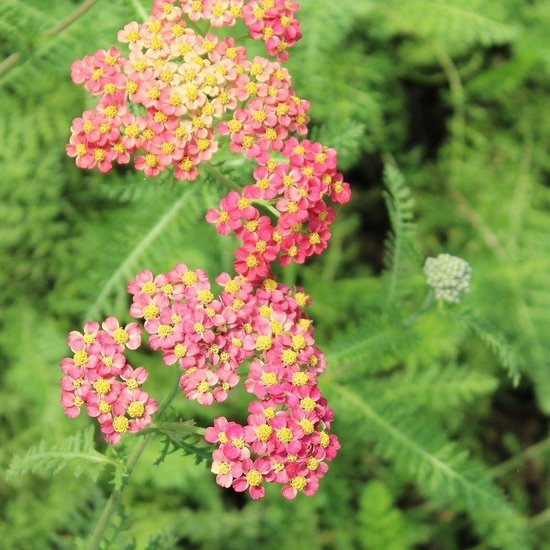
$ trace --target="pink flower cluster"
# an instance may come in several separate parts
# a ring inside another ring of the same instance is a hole
[[[114,164],[128,164],[134,155],[134,167],[152,178],[170,167],[178,180],[193,180],[197,178],[199,164],[211,159],[219,146],[214,132],[216,121],[222,120],[226,113],[250,101],[249,113],[254,119],[252,126],[246,125],[247,133],[241,132],[241,148],[249,154],[264,155],[269,148],[277,150],[289,132],[307,133],[309,103],[295,96],[288,71],[275,62],[259,57],[249,61],[245,47],[236,45],[233,38],[222,39],[212,34],[198,35],[182,18],[182,10],[191,19],[201,16],[218,22],[218,5],[224,14],[240,11],[240,2],[182,2],[181,9],[172,2],[155,2],[152,16],[144,24],[130,23],[118,34],[118,41],[129,44],[129,55],[127,59],[115,48],[101,50],[74,63],[72,67],[72,80],[99,98],[98,106],[73,121],[71,137],[66,149],[68,155],[76,159],[77,166],[84,169],[99,168],[103,173],[111,170]]]
[[[233,26],[240,18],[249,29],[251,37],[264,42],[269,55],[277,57],[279,61],[286,61],[288,57],[288,48],[292,47],[301,37],[299,20],[295,19],[295,14],[299,9],[299,3],[286,0],[251,0],[246,2],[242,0],[183,0],[179,3],[181,7],[181,11],[175,6],[176,2],[172,0],[155,0],[152,14],[158,17],[165,15],[174,18],[180,16],[182,12],[193,22],[206,19],[212,27]]]
[[[267,157],[253,173],[255,183],[244,187],[241,193],[232,190],[221,202],[219,209],[210,209],[206,216],[208,222],[215,224],[219,234],[226,235],[233,231],[243,244],[237,249],[234,267],[236,272],[255,282],[263,280],[271,270],[271,264],[276,258],[283,267],[292,262],[303,263],[309,256],[320,253],[327,247],[330,236],[329,226],[335,219],[334,209],[325,203],[327,198],[341,205],[350,200],[350,188],[336,168],[337,162],[336,151],[315,142],[290,138],[284,144],[281,153],[287,160],[283,163]],[[259,203],[275,210],[277,222],[274,226],[270,217],[260,215],[260,211],[253,205]],[[231,134],[233,143],[235,134]]]
[[[279,64],[288,58],[287,49],[301,38],[299,23],[294,16],[300,5],[292,0],[153,0],[151,17],[144,23],[131,22],[117,34],[120,42],[128,45],[128,58],[114,47],[76,61],[72,67],[72,80],[99,98],[98,105],[73,121],[67,152],[80,168],[108,172],[116,164],[130,164],[151,178],[170,168],[177,180],[196,180],[201,162],[208,162],[218,149],[218,140],[227,140],[231,150],[254,160],[253,183],[230,193],[205,215],[221,235],[235,234],[241,243],[235,254],[235,278],[224,272],[215,280],[222,289],[215,295],[205,272],[179,264],[165,275],[142,271],[127,286],[132,298],[130,315],[143,321],[150,349],[162,351],[163,363],[181,367],[180,385],[186,397],[205,406],[224,401],[246,371],[245,389],[257,399],[250,404],[246,426],[219,417],[206,432],[206,440],[219,446],[214,452],[212,469],[219,485],[241,492],[248,490],[253,499],[264,497],[266,483],[280,484],[285,498],[314,494],[340,446],[337,437],[328,433],[334,415],[318,388],[317,379],[327,366],[323,355],[315,344],[312,324],[303,311],[310,298],[300,289],[294,291],[271,278],[272,263],[300,263],[326,249],[335,212],[331,203],[348,203],[351,189],[337,170],[337,151],[303,138],[308,132],[310,103],[297,97],[288,71]],[[135,349],[141,344],[141,329],[136,322],[123,327],[111,316],[102,323],[86,323],[83,333],[70,332],[68,342],[74,356],[62,360],[62,404],[68,417],[76,417],[85,404],[89,415],[97,418],[108,442],[116,445],[124,432],[138,432],[150,424],[157,402],[140,389],[148,374],[143,368],[134,369],[125,361],[124,348]],[[260,57],[247,60],[247,50],[232,38],[221,38],[209,32],[210,27],[232,26],[241,19],[254,39],[262,40],[276,62]],[[208,23],[208,30],[199,31],[202,19]]]
[[[125,327],[121,326],[116,318],[110,316],[102,324],[91,322],[85,324],[83,333],[73,331],[68,334],[68,344],[73,353],[72,357],[63,359],[60,364],[64,375],[61,381],[61,402],[67,416],[71,418],[77,417],[85,404],[89,416],[96,418],[107,441],[112,444],[118,443],[125,432],[136,433],[151,424],[151,416],[157,409],[157,402],[140,389],[148,376],[147,371],[141,367],[134,369],[127,362],[124,354],[125,348],[136,349],[141,345],[141,330],[137,323],[131,323]]]
[[[130,311],[134,317],[145,319],[145,329],[149,334],[149,347],[162,350],[164,362],[168,365],[178,363],[184,372],[179,383],[187,397],[204,405],[224,401],[241,378],[236,369],[250,360],[245,389],[259,399],[250,405],[251,414],[245,427],[220,417],[206,433],[207,441],[221,444],[214,454],[213,469],[221,486],[243,491],[249,488],[253,499],[264,495],[263,482],[283,483],[283,495],[292,499],[300,490],[309,495],[316,492],[319,480],[327,471],[326,462],[334,458],[339,447],[336,437],[327,433],[332,419],[332,412],[322,397],[317,385],[317,378],[326,368],[324,357],[314,343],[312,322],[301,311],[310,298],[299,290],[295,292],[271,279],[265,279],[260,287],[255,287],[246,279],[222,274],[215,280],[224,289],[215,297],[205,272],[198,270],[190,270],[183,264],[178,264],[168,273],[155,276],[149,271],[140,272],[127,286],[134,299]]]
[[[293,46],[302,36],[299,22],[294,16],[299,9],[299,3],[287,0],[251,0],[244,6],[242,14],[244,23],[248,26],[252,38],[264,41],[268,54],[276,57],[281,61],[286,61],[288,57],[287,49]]]

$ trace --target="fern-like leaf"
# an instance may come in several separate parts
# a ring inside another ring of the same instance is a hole
[[[466,47],[477,43],[487,46],[506,43],[516,35],[517,31],[512,25],[501,22],[496,18],[505,15],[496,3],[488,3],[481,0],[455,0],[451,1],[439,0],[391,0],[387,2],[379,3],[375,11],[375,15],[381,17],[387,31],[393,34],[408,34],[429,40],[441,42],[453,47]]]
[[[384,172],[384,178],[386,189],[384,195],[390,219],[392,230],[386,242],[386,248],[385,263],[389,278],[387,294],[387,306],[390,310],[394,305],[400,276],[406,265],[408,260],[412,259],[417,260],[418,258],[413,241],[415,231],[414,216],[414,209],[415,203],[410,190],[406,184],[401,172],[391,164],[386,164]]]
[[[425,410],[443,413],[448,410],[466,406],[494,392],[498,386],[498,380],[493,376],[471,370],[466,368],[449,365],[443,369],[437,366],[433,366],[416,372],[397,373],[388,378],[378,379],[370,379],[361,393],[366,399],[381,406],[388,405],[399,406],[404,403],[411,404],[421,407]]]
[[[413,345],[415,341],[414,334],[405,327],[393,326],[375,326],[365,324],[352,333],[344,336],[332,344],[329,350],[325,355],[327,361],[331,367],[324,378],[339,378],[343,376],[362,376],[386,370],[394,366],[396,355]]]
[[[505,337],[493,327],[485,321],[477,317],[471,313],[461,313],[449,310],[448,315],[468,328],[495,354],[503,368],[505,368],[514,386],[518,386],[521,376],[519,362],[515,352]]]
[[[336,385],[330,388],[336,403],[347,412],[350,421],[355,421],[356,435],[374,443],[375,452],[385,459],[391,460],[398,471],[417,483],[419,490],[459,511],[466,511],[479,532],[488,538],[497,548],[514,549],[527,547],[524,519],[510,506],[500,490],[496,487],[485,469],[467,457],[467,453],[445,437],[430,417],[423,416],[420,422],[415,413],[404,406],[379,409],[368,403],[353,390],[343,385]]]
[[[72,466],[76,477],[84,475],[94,481],[98,479],[104,467],[108,465],[118,466],[118,463],[95,450],[94,445],[94,427],[90,426],[77,432],[62,443],[50,445],[43,439],[38,445],[27,450],[25,454],[13,458],[7,473],[8,479],[24,475],[28,473],[37,474],[42,476],[55,475],[68,466]]]

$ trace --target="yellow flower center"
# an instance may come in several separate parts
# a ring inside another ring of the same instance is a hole
[[[263,442],[264,442],[268,441],[272,433],[272,427],[266,424],[262,424],[256,428],[256,434],[259,440]]]
[[[311,412],[315,409],[316,405],[316,403],[312,398],[308,397],[304,398],[300,401],[300,407],[307,412]]]
[[[103,395],[107,394],[111,389],[111,383],[106,380],[101,378],[96,381],[93,385],[94,389],[98,394]]]
[[[207,381],[206,380],[202,380],[197,387],[197,391],[200,393],[207,393],[210,389],[210,388]]]
[[[145,162],[147,166],[147,167],[154,168],[158,165],[158,157],[153,154],[149,153],[145,155]]]
[[[229,463],[227,462],[222,462],[224,463],[220,463],[218,467],[219,469],[219,473],[223,475],[226,475],[230,473],[231,471],[231,467]]]
[[[166,295],[170,295],[173,293],[174,289],[173,285],[169,283],[167,283],[161,286],[161,291]]]
[[[277,437],[281,443],[290,443],[293,439],[293,435],[292,431],[288,428],[281,428],[281,429],[277,431]]]
[[[174,347],[174,352],[175,356],[179,359],[185,357],[187,350],[186,346],[183,345],[179,343]]]
[[[294,350],[290,349],[286,349],[281,353],[281,358],[282,362],[286,365],[291,365],[295,363],[296,362],[297,354]]]
[[[306,342],[304,336],[300,335],[296,335],[292,337],[292,344],[294,349],[297,350],[304,349],[306,345]]]
[[[271,317],[272,313],[272,309],[268,306],[262,306],[259,311],[260,315],[261,316],[267,318]]]
[[[159,326],[158,331],[159,336],[165,337],[170,336],[173,332],[173,328],[169,325],[163,324]]]
[[[76,366],[81,366],[85,364],[88,360],[88,353],[84,350],[78,350],[74,355],[73,360]]]
[[[246,475],[246,479],[249,485],[253,487],[256,487],[262,484],[263,478],[262,474],[256,470],[250,470]]]
[[[248,268],[252,269],[258,266],[259,264],[259,262],[255,255],[248,255],[246,259],[246,264]]]
[[[262,335],[257,338],[255,348],[256,346],[256,350],[261,351],[265,351],[269,350],[272,346],[272,341],[270,336],[264,335]]]
[[[319,464],[318,460],[314,457],[310,457],[308,460],[307,464],[307,468],[312,471],[316,471],[319,465]]]
[[[118,416],[113,419],[113,428],[115,432],[120,433],[124,433],[128,430],[129,424],[129,420],[124,416]]]
[[[261,383],[262,385],[267,386],[271,386],[277,383],[277,377],[275,373],[269,372],[267,373],[262,373],[261,378],[260,376]]]
[[[104,401],[100,401],[99,406],[99,411],[103,414],[107,414],[111,412],[112,408],[112,406],[108,403]]]
[[[299,423],[302,429],[306,435],[309,435],[313,433],[314,429],[314,427],[311,421],[307,419],[301,419]]]
[[[141,418],[145,412],[145,408],[143,403],[138,401],[133,401],[129,406],[127,410],[128,414],[133,418]]]
[[[291,487],[297,491],[301,491],[305,488],[307,484],[307,479],[303,476],[298,476],[291,480]]]
[[[231,442],[233,446],[237,448],[238,449],[243,449],[245,445],[244,442],[244,440],[239,438],[233,438]]]
[[[187,271],[182,277],[182,279],[183,283],[187,286],[191,286],[197,282],[198,278],[197,274],[193,271]]]
[[[155,318],[159,316],[160,312],[159,308],[153,304],[149,304],[143,309],[143,313],[144,317],[146,320]]]
[[[211,302],[214,298],[214,297],[213,293],[209,290],[205,289],[198,291],[197,297],[198,299],[202,304]]]
[[[292,384],[299,387],[306,385],[309,381],[309,377],[306,373],[302,372],[294,372],[292,376]]]
[[[116,344],[120,345],[124,345],[125,344],[129,341],[129,337],[125,330],[121,327],[118,327],[112,334],[112,336]]]

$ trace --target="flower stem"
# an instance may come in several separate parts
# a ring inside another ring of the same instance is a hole
[[[132,0],[132,3],[136,11],[143,20],[144,21],[148,20],[149,16],[145,10],[144,6],[138,1],[140,0]]]
[[[212,164],[206,161],[203,165],[206,171],[215,179],[220,183],[225,186],[232,190],[238,191],[238,192],[242,191],[241,187],[236,184],[236,183],[226,176],[217,168]]]
[[[114,513],[116,510],[121,499],[123,491],[141,455],[149,443],[155,437],[154,431],[139,439],[129,456],[126,463],[126,481],[122,486],[114,489],[111,494],[97,522],[86,547],[89,550],[97,550]],[[179,391],[179,386],[180,374],[178,371],[175,382],[169,392],[162,401],[158,408],[157,415],[160,418]]]
[[[241,187],[225,175],[213,165],[207,161],[204,165],[207,172],[217,180],[218,182],[232,190],[240,192],[243,191]],[[252,200],[252,203],[262,206],[271,212],[276,218],[280,218],[280,213],[270,202],[263,200]]]
[[[99,0],[87,0],[60,22],[44,32],[35,42],[32,46],[35,46],[45,39],[51,38],[59,34],[74,23],[90,9]],[[0,63],[0,75],[9,70],[18,63],[21,57],[21,52],[14,52],[6,58]]]

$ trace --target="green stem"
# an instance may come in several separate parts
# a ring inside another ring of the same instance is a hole
[[[276,218],[280,218],[280,213],[272,204],[267,201],[263,200],[253,200],[252,202],[257,205],[262,206],[272,213]]]
[[[404,322],[404,326],[408,327],[412,326],[416,321],[417,319],[431,308],[434,302],[434,296],[433,291],[429,291],[429,292],[421,306],[407,319]]]
[[[241,187],[239,186],[209,162],[205,162],[203,165],[206,171],[215,179],[220,183],[225,186],[229,188],[230,190],[234,190],[240,192],[242,191]]]
[[[149,19],[149,16],[145,10],[144,6],[138,1],[140,0],[132,0],[132,3],[136,11],[141,18],[145,21]]]
[[[203,165],[206,171],[219,182],[223,185],[227,187],[231,190],[234,190],[240,193],[242,190],[242,188],[236,184],[236,183],[226,176],[212,164],[206,161]],[[276,218],[280,218],[280,213],[270,202],[263,200],[252,200],[251,202],[256,205],[262,206],[275,216]]]
[[[33,45],[34,46],[45,39],[51,38],[59,34],[74,23],[90,9],[99,0],[87,0],[60,22],[44,32],[42,36],[37,39]],[[0,75],[9,70],[18,63],[21,57],[21,52],[15,52],[0,62]]]
[[[138,441],[130,454],[126,463],[126,481],[122,486],[113,490],[96,524],[92,534],[86,546],[87,550],[96,550],[98,549],[105,532],[117,508],[122,496],[123,491],[141,455],[149,443],[154,438],[155,432],[146,435]],[[157,415],[159,419],[166,410],[174,398],[179,392],[179,387],[180,373],[178,372],[175,382],[172,387],[159,406]]]

